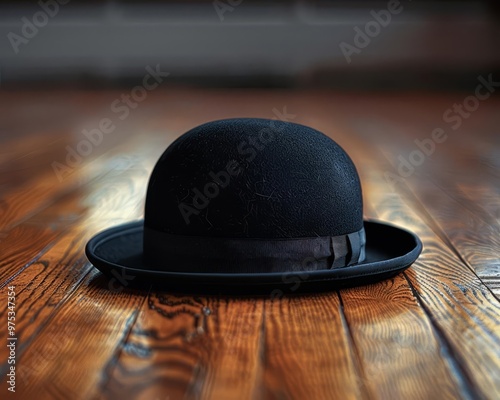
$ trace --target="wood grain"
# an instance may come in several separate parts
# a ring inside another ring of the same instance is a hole
[[[363,381],[372,398],[384,399],[389,398],[404,398],[421,399],[442,398],[455,399],[460,397],[461,393],[459,389],[460,380],[454,374],[446,357],[436,357],[442,350],[442,345],[433,334],[433,327],[412,291],[408,282],[402,274],[392,279],[369,286],[343,291],[341,295],[347,322],[356,348],[363,367]]]
[[[345,322],[339,299],[336,293],[322,295],[291,297],[285,297],[278,301],[274,301],[266,308],[265,379],[269,393],[267,397],[272,399],[291,398],[367,398],[368,394],[363,384],[360,369]]]
[[[0,103],[12,114],[5,126],[18,137],[1,139],[9,147],[0,154],[0,301],[4,302],[8,283],[17,287],[18,387],[16,398],[135,399],[401,399],[497,399],[500,395],[500,307],[498,297],[498,157],[500,145],[493,129],[499,99],[490,99],[402,185],[392,187],[384,178],[384,171],[393,171],[395,157],[412,150],[414,138],[422,138],[441,122],[441,113],[461,96],[352,94],[303,91],[270,91],[248,90],[218,91],[177,90],[151,93],[146,104],[62,183],[56,180],[49,163],[64,156],[64,145],[78,139],[66,134],[79,129],[82,120],[106,114],[117,92],[51,93],[54,109],[49,117],[35,116],[39,123],[24,121],[23,114],[0,94]],[[162,150],[177,136],[197,124],[215,119],[238,116],[275,117],[277,109],[294,115],[293,121],[310,125],[334,137],[354,159],[363,182],[366,215],[393,222],[416,232],[424,242],[424,253],[407,272],[381,283],[334,292],[306,295],[242,297],[176,295],[156,290],[124,288],[113,292],[107,280],[88,263],[82,250],[89,237],[102,228],[141,217],[148,175]],[[37,107],[43,93],[9,94],[21,106]],[[7,349],[0,346],[0,373],[5,374]],[[6,308],[1,308],[0,321],[6,318]],[[5,340],[6,330],[1,329],[0,342]]]
[[[410,188],[415,198],[432,218],[432,222],[428,221],[437,231],[438,236],[443,240],[474,270],[480,278],[495,294],[499,299],[500,273],[499,255],[500,211],[500,180],[498,160],[498,149],[500,142],[495,134],[498,122],[495,118],[495,100],[482,104],[480,109],[467,119],[455,130],[445,125],[440,114],[436,115],[429,111],[409,126],[408,119],[412,118],[408,108],[400,107],[389,114],[385,109],[382,115],[384,123],[389,117],[391,130],[378,129],[374,132],[369,124],[359,124],[357,128],[363,139],[379,150],[389,162],[382,173],[390,172],[398,176],[397,168],[401,162],[399,157],[408,160],[411,153],[419,150],[414,140],[428,140],[433,129],[440,126],[447,135],[446,142],[436,143],[434,153],[425,157],[422,163],[415,166],[415,171],[408,177],[404,177],[394,185]],[[447,101],[432,106],[441,112],[454,103]],[[392,134],[394,130],[402,133],[398,135]]]
[[[150,160],[143,155],[138,157],[122,156],[114,157],[111,153],[107,161],[108,169],[103,166],[100,178],[88,181],[86,189],[79,189],[57,199],[52,205],[21,223],[10,231],[4,244],[8,246],[11,241],[16,241],[15,232],[26,230],[39,232],[48,226],[54,234],[50,239],[37,233],[35,237],[47,241],[52,238],[51,245],[34,256],[24,255],[33,258],[21,273],[13,274],[10,269],[4,269],[5,276],[11,276],[3,283],[16,286],[18,310],[17,334],[19,343],[17,354],[19,365],[18,378],[22,387],[18,395],[27,398],[57,398],[67,391],[70,397],[82,396],[89,387],[88,382],[93,379],[97,384],[100,378],[100,370],[113,353],[112,343],[119,343],[135,315],[134,310],[144,299],[145,293],[134,296],[127,292],[111,290],[108,282],[95,276],[99,274],[87,261],[83,251],[86,241],[97,231],[113,224],[139,217],[142,213],[142,205]],[[96,354],[100,354],[102,358],[92,357],[97,367],[86,371],[89,375],[81,377],[81,362],[59,363],[60,355],[67,351],[75,357],[79,354],[83,361],[92,347]],[[105,303],[106,295],[112,307],[103,307],[94,299],[99,298]],[[30,241],[27,248],[32,254],[37,249],[35,241]],[[83,337],[82,328],[90,342],[82,344],[79,338]],[[0,359],[6,357],[7,349],[0,349]],[[148,155],[151,151],[150,145],[141,148]],[[22,255],[19,244],[24,243],[17,240],[17,254]],[[2,362],[1,371],[6,371],[6,364]],[[70,389],[66,388],[68,381],[73,384]],[[86,224],[78,223],[85,217]],[[129,196],[117,196],[128,192]],[[28,347],[36,351],[25,351]],[[136,151],[142,147],[135,145]],[[5,317],[4,309],[1,316]]]
[[[144,303],[137,321],[121,350],[108,366],[102,388],[106,398],[138,398],[142,399],[155,398],[198,398],[202,392],[206,398],[221,398],[248,397],[253,389],[259,370],[259,343],[262,302],[253,300],[240,300],[174,296],[166,294],[158,294],[152,293]]]
[[[417,233],[425,244],[423,254],[410,270],[405,274],[417,298],[422,304],[449,355],[448,360],[451,369],[462,375],[463,383],[471,391],[471,395],[488,397],[492,394],[500,392],[500,383],[496,377],[500,375],[500,350],[498,346],[500,339],[500,325],[498,315],[500,308],[499,302],[477,276],[433,230],[425,224],[429,217],[419,204],[414,194],[401,184],[397,186],[398,192],[393,192],[391,187],[383,177],[384,169],[388,167],[378,153],[371,151],[370,143],[359,143],[354,155],[361,158],[369,177],[364,187],[369,193],[369,199],[382,219],[408,228]],[[493,376],[486,371],[496,371]],[[465,336],[467,340],[463,342]]]
[[[203,392],[203,397],[212,399],[257,398],[275,399],[310,396],[314,398],[325,398],[337,395],[344,398],[360,398],[362,391],[348,335],[338,335],[345,330],[337,294],[291,298],[285,298],[280,301],[267,299],[195,298],[150,294],[148,303],[144,305],[139,317],[118,359],[114,361],[104,391],[109,398],[163,398],[167,396],[178,398],[184,395],[197,397]],[[283,313],[290,317],[282,321]],[[296,375],[297,369],[305,373]]]
[[[442,351],[442,343],[433,334],[434,328],[432,322],[413,293],[413,289],[404,275],[399,275],[391,280],[368,286],[346,290],[341,292],[347,322],[364,369],[362,377],[373,398],[402,398],[406,396],[413,398],[457,398],[463,390],[457,388],[461,385],[462,378],[456,376],[454,360],[447,357],[436,358],[435,354]],[[361,171],[368,171],[368,176],[361,176],[370,182],[375,179],[380,173],[371,161],[371,157],[365,145],[344,132],[335,130],[335,124],[326,117],[325,126],[317,126],[325,131],[333,127],[335,139],[341,142],[355,158],[356,164]],[[384,189],[385,182],[377,182],[373,185],[364,185],[365,211],[369,217],[381,217],[379,213],[387,207],[384,201],[373,203],[373,197],[377,198]],[[406,224],[410,230],[414,227]],[[379,190],[378,183],[382,185]]]

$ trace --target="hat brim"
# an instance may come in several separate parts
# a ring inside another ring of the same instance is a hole
[[[322,291],[367,284],[386,279],[399,273],[409,267],[418,257],[422,249],[422,243],[416,235],[408,231],[392,225],[372,220],[364,221],[366,237],[365,260],[357,265],[336,269],[312,271],[259,273],[218,273],[178,272],[168,271],[168,266],[152,269],[143,264],[143,220],[113,227],[97,234],[88,242],[85,251],[90,262],[99,270],[107,276],[118,281],[117,285],[130,286],[140,283],[154,283],[176,291],[231,292],[280,293],[302,291]]]

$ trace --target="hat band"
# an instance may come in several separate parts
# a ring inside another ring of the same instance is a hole
[[[151,269],[185,272],[244,273],[309,271],[341,268],[357,264],[365,259],[365,245],[366,241],[364,228],[356,232],[337,236],[276,239],[230,238],[212,237],[188,236],[174,235],[149,228],[144,226],[144,261]]]

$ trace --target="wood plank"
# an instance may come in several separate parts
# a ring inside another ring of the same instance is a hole
[[[475,185],[471,188],[462,186],[460,190],[457,186],[450,188],[445,188],[431,181],[422,179],[417,182],[408,182],[408,186],[416,198],[415,202],[431,214],[440,235],[448,244],[453,251],[457,253],[488,287],[500,299],[500,226],[495,219],[488,215],[476,200],[469,199],[463,190],[477,193],[479,189]],[[493,210],[496,205],[500,206],[500,201],[489,191],[480,203],[485,204],[489,196],[491,202],[485,206]]]
[[[447,357],[438,357],[443,348],[434,335],[432,324],[414,296],[404,275],[400,274],[395,278],[375,284],[341,291],[341,296],[348,326],[353,338],[353,342],[362,366],[362,380],[371,394],[371,398],[385,399],[392,398],[430,399],[434,398],[447,399],[456,399],[462,397],[461,383],[451,368]]]
[[[488,289],[478,278],[434,232],[426,223],[425,211],[415,203],[412,193],[399,191],[404,186],[398,185],[398,193],[394,193],[384,178],[383,172],[390,167],[380,155],[373,151],[373,143],[358,141],[357,147],[349,151],[355,161],[365,165],[362,175],[365,190],[369,191],[373,207],[378,210],[382,219],[406,227],[419,235],[424,244],[423,254],[410,270],[405,274],[415,294],[427,313],[434,328],[434,332],[443,342],[444,347],[450,354],[450,368],[459,374],[462,380],[463,388],[486,398],[495,398],[494,393],[500,393],[500,382],[497,378],[500,374],[500,305],[498,301]],[[372,135],[370,140],[377,141]]]
[[[21,339],[19,366],[23,369],[19,381],[20,395],[30,398],[213,398],[496,398],[499,392],[499,303],[472,270],[483,261],[470,246],[470,258],[479,257],[468,266],[460,258],[462,251],[454,252],[440,231],[463,209],[457,206],[433,219],[431,187],[420,200],[411,186],[392,194],[382,174],[390,165],[376,153],[377,135],[361,139],[344,127],[358,118],[355,106],[375,115],[381,110],[397,119],[412,117],[410,103],[398,105],[396,98],[379,106],[377,98],[276,92],[267,97],[256,90],[237,94],[181,91],[165,101],[158,95],[157,118],[148,123],[165,136],[139,138],[134,147],[142,140],[157,140],[157,148],[147,152],[124,145],[87,166],[99,174],[117,167],[115,156],[123,151],[140,152],[138,163],[145,165],[141,173],[128,171],[83,184],[65,197],[49,195],[55,206],[34,207],[28,217],[20,211],[7,226],[13,245],[21,246],[22,238],[34,237],[35,248],[7,258],[7,265],[28,259],[31,264],[18,275],[19,265],[6,274],[19,288],[19,332]],[[175,135],[205,120],[233,116],[245,108],[249,115],[272,117],[272,107],[281,108],[285,103],[290,113],[300,113],[294,121],[309,124],[339,137],[357,163],[363,179],[367,214],[389,220],[414,230],[424,239],[426,248],[421,258],[407,273],[378,284],[331,293],[275,299],[175,296],[166,293],[125,290],[117,295],[109,291],[108,282],[85,261],[82,250],[87,237],[99,229],[141,214],[143,189],[156,156]],[[464,177],[451,187],[453,196],[459,195],[470,201],[481,195],[482,210],[494,210],[495,194],[491,186],[474,185]],[[44,229],[51,225],[59,237],[45,236]],[[469,203],[468,207],[474,218],[485,218]],[[25,187],[27,181],[9,187],[10,192]],[[54,245],[35,254],[45,241]],[[419,103],[422,111],[432,106]],[[160,115],[168,108],[168,118]]]
[[[61,394],[69,398],[86,398],[98,383],[103,362],[112,355],[117,345],[128,333],[129,327],[136,318],[137,309],[145,295],[129,291],[111,292],[105,283],[95,279],[97,272],[93,270],[86,278],[76,294],[67,296],[64,300],[44,322],[29,346],[18,358],[20,384],[23,374],[26,378],[23,383],[18,385],[17,394],[23,398],[51,399]]]
[[[387,111],[383,112],[376,124],[362,124],[358,125],[364,139],[379,149],[392,164],[385,172],[397,173],[396,168],[399,164],[398,156],[408,159],[409,152],[418,150],[414,139],[424,140],[429,138],[436,127],[443,127],[448,137],[444,143],[436,145],[435,152],[416,167],[413,175],[400,179],[410,187],[414,195],[433,219],[433,228],[452,250],[457,253],[493,292],[500,299],[500,265],[498,252],[500,232],[500,180],[498,160],[500,156],[500,142],[494,132],[497,124],[496,116],[499,100],[492,98],[485,103],[455,131],[446,126],[439,115],[435,115],[435,110],[444,110],[454,104],[448,100],[439,104],[421,105],[421,110],[416,121],[413,107],[399,105],[397,111],[387,115]],[[373,130],[373,125],[379,125],[380,120],[391,119],[387,124],[390,128]],[[396,130],[401,135],[393,135]]]
[[[441,351],[441,345],[434,335],[434,329],[428,317],[415,297],[409,284],[404,275],[400,274],[392,279],[380,283],[340,291],[340,295],[349,332],[352,337],[354,349],[360,361],[361,369],[361,381],[372,398],[433,398],[437,396],[441,398],[459,398],[461,392],[460,383],[447,360],[436,356]],[[355,149],[358,145],[356,135],[352,134],[347,135],[330,122],[327,117],[326,121],[316,119],[314,123],[317,128],[325,132],[334,131],[335,138],[340,141],[344,147]],[[369,201],[372,195],[371,186],[364,186],[365,215],[370,218],[376,218],[379,205]],[[358,171],[371,171],[372,166],[365,163],[362,157],[357,160]]]
[[[337,292],[323,294],[303,296],[286,296],[277,301],[267,301],[265,309],[265,340],[263,357],[265,390],[262,395],[255,398],[279,399],[286,398],[312,398],[316,399],[339,398],[345,399],[360,398],[369,398],[369,394],[363,385],[358,363],[345,322]]]
[[[65,199],[61,199],[43,212],[23,223],[19,227],[31,226],[38,229],[42,226],[57,224],[62,211],[69,212],[78,219],[72,220],[69,228],[47,253],[20,273],[14,275],[10,283],[16,286],[18,307],[16,323],[20,346],[17,350],[19,370],[19,392],[25,397],[51,398],[62,388],[66,388],[70,397],[78,397],[98,384],[101,370],[114,351],[113,345],[117,345],[127,333],[131,321],[136,317],[135,310],[144,299],[145,293],[109,290],[110,284],[88,263],[82,251],[89,237],[98,231],[115,223],[136,218],[142,214],[143,195],[152,161],[148,158],[151,148],[147,146],[137,147],[138,157],[127,157],[128,164],[121,162],[122,168],[106,174]],[[63,358],[79,359],[80,362],[60,364],[60,354],[64,354]],[[89,364],[95,366],[82,375],[80,366]],[[0,351],[0,360],[5,358],[3,347]],[[52,338],[57,336],[59,340],[55,344]],[[7,364],[2,364],[1,371],[5,370]],[[72,382],[71,387],[67,389],[68,382]],[[55,383],[51,386],[47,383],[51,381]],[[83,345],[80,338],[85,338]],[[81,223],[83,216],[86,222]]]
[[[336,294],[318,296],[285,298],[279,301],[258,299],[216,298],[199,298],[155,293],[150,295],[147,306],[144,306],[131,333],[123,345],[118,359],[111,362],[106,385],[102,389],[107,398],[177,398],[202,396],[209,399],[262,398],[271,399],[308,396],[315,398],[327,398],[338,394],[343,398],[362,398],[360,385],[348,337],[345,333],[340,311],[340,304]],[[297,375],[296,370],[305,370],[307,374]]]
[[[31,216],[32,209],[20,207],[21,215],[28,212],[28,216],[24,217],[25,221],[8,230],[1,232],[0,251],[2,255],[0,274],[0,280],[2,288],[8,283],[11,277],[44,254],[66,230],[80,222],[85,218],[89,229],[93,228],[91,224],[105,220],[109,223],[126,221],[127,214],[122,212],[123,207],[128,206],[132,200],[137,211],[140,215],[143,196],[134,196],[129,191],[138,189],[129,177],[119,177],[123,170],[110,173],[109,169],[102,168],[102,175],[88,183],[92,185],[91,194],[85,194],[81,188],[75,188],[52,200],[46,208],[39,209]],[[143,169],[134,173],[140,173],[143,178],[147,176],[147,170]],[[129,192],[130,197],[116,195],[120,189],[124,193]],[[140,188],[144,193],[144,185]],[[104,215],[102,210],[108,210]]]
[[[260,390],[263,386],[262,378],[263,370],[262,361],[265,331],[263,327],[264,311],[264,301],[260,299],[244,298],[240,299],[224,298],[219,298],[210,300],[208,308],[202,309],[202,315],[213,315],[213,319],[207,317],[208,334],[213,344],[214,351],[209,352],[210,360],[206,373],[204,382],[198,378],[200,374],[198,371],[192,376],[191,389],[187,394],[201,395],[205,398],[212,399],[256,398],[261,394]],[[199,384],[199,393],[195,391]]]
[[[51,166],[54,156],[54,152],[49,152],[25,157],[18,161],[23,165],[15,165],[12,172],[8,170],[13,167],[4,168],[4,176],[6,181],[3,186],[4,190],[2,194],[0,220],[0,230],[6,231],[47,207],[57,198],[75,189],[87,180],[93,179],[102,172],[94,170],[92,175],[85,175],[92,172],[91,168],[82,166],[82,170],[60,182]],[[25,179],[19,179],[20,173]],[[59,149],[58,155],[64,150]]]
[[[75,151],[86,138],[83,134],[83,128],[89,130],[99,125],[101,119],[109,117],[111,113],[110,104],[121,93],[115,92],[99,92],[79,93],[76,97],[73,92],[62,91],[53,93],[44,100],[43,104],[38,104],[36,99],[41,97],[39,93],[30,98],[15,93],[11,94],[18,102],[15,108],[1,96],[0,101],[7,103],[5,109],[11,109],[10,113],[6,113],[6,124],[12,137],[19,134],[19,141],[7,141],[0,156],[0,231],[7,230],[28,217],[47,207],[57,197],[84,184],[102,174],[101,157],[107,153],[114,154],[118,151],[124,151],[123,145],[130,138],[137,143],[137,131],[142,131],[148,124],[146,108],[134,110],[125,122],[115,121],[116,130],[104,136],[100,144],[91,147],[89,154],[84,155],[76,165],[66,166],[67,147]],[[56,161],[67,168],[58,176],[52,164]],[[23,107],[32,110],[34,115],[27,120],[22,118]],[[54,118],[46,120],[47,116],[36,111],[45,106]],[[47,130],[54,120],[59,122],[51,129]],[[42,119],[37,124],[36,118]]]
[[[472,272],[420,219],[396,196],[392,199],[385,194],[383,201],[390,209],[381,214],[383,219],[411,227],[425,243],[425,249],[422,256],[412,269],[406,274],[412,287],[428,313],[437,331],[441,333],[445,345],[464,379],[465,386],[470,381],[471,388],[488,398],[495,398],[494,393],[500,393],[500,382],[497,378],[500,374],[500,305],[493,295]]]
[[[258,348],[259,344],[262,302],[249,299],[220,299],[213,297],[176,296],[168,294],[152,293],[141,310],[138,319],[126,341],[122,345],[117,357],[109,361],[101,391],[106,398],[140,399],[157,398],[198,398],[203,393],[204,398],[222,399],[231,398],[249,398],[258,372],[259,360]]]
[[[81,283],[82,279],[89,273],[90,267],[82,255],[72,251],[75,246],[79,249],[83,248],[81,235],[77,231],[63,236],[52,250],[43,255],[41,259],[35,261],[27,268],[15,276],[9,284],[15,286],[16,298],[16,335],[18,339],[17,356],[18,360],[26,351],[31,352],[30,347],[37,334],[42,330],[52,314]],[[24,384],[31,381],[29,378],[33,365],[17,362],[20,381]],[[8,367],[3,361],[7,356],[7,349],[1,348],[0,353],[1,366],[0,370],[3,374]],[[6,310],[1,309],[0,318],[6,318]],[[5,332],[0,332],[1,339],[5,339]]]
[[[434,217],[435,221],[458,254],[473,268],[484,283],[500,298],[500,258],[498,249],[500,248],[500,172],[498,160],[500,159],[500,141],[489,133],[495,131],[494,120],[483,114],[466,123],[462,129],[466,132],[454,136],[440,154],[441,161],[449,167],[444,169],[435,169],[436,160],[431,159],[425,164],[426,169],[434,169],[436,173],[421,178],[421,172],[417,171],[418,180],[411,180],[407,183],[420,200],[426,199],[424,206]]]

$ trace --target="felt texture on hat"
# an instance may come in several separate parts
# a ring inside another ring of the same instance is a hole
[[[145,223],[147,227],[172,234],[184,235],[240,238],[288,238],[342,235],[362,230],[362,198],[360,182],[354,164],[344,150],[330,138],[318,131],[305,126],[282,121],[259,119],[231,119],[212,122],[197,127],[184,134],[168,147],[161,157],[152,173],[147,193]]]

